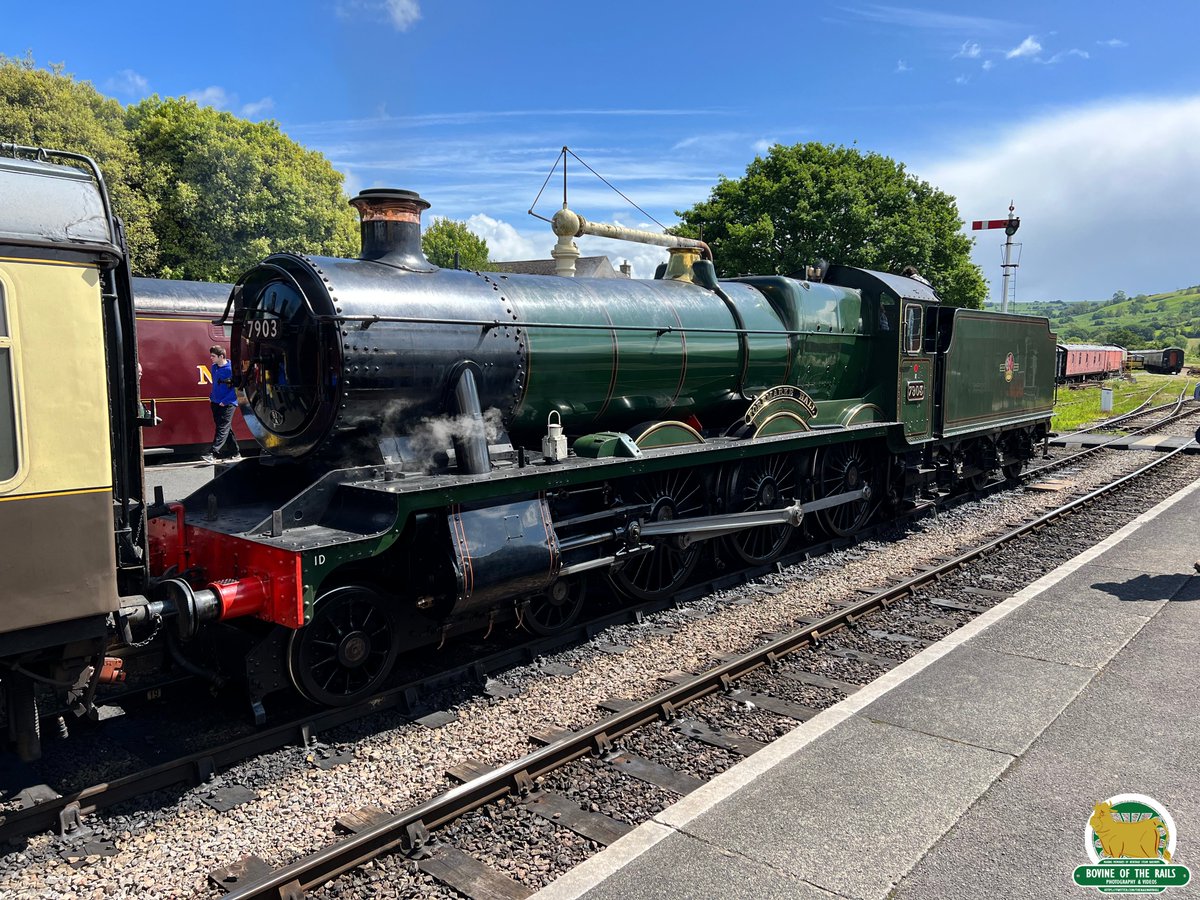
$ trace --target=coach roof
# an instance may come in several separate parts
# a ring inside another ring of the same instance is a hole
[[[96,251],[112,256],[119,255],[114,238],[103,188],[88,172],[75,167],[13,156],[0,156],[0,243]],[[0,151],[21,152],[25,149],[0,145]]]

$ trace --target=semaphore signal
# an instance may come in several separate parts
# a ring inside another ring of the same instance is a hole
[[[974,220],[972,224],[972,230],[1004,229],[1007,237],[1004,247],[1003,275],[1001,311],[1006,313],[1008,309],[1010,276],[1015,277],[1015,270],[1020,264],[1012,261],[1012,249],[1014,245],[1012,239],[1020,225],[1020,218],[1014,215],[1015,206],[1013,201],[1010,202],[1008,219]]]

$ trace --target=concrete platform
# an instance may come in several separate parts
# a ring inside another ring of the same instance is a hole
[[[1104,541],[846,700],[820,714],[680,801],[538,893],[535,900],[681,900],[685,898],[960,898],[1105,896],[1072,882],[1074,867],[1087,864],[1084,831],[1095,803],[1121,793],[1145,793],[1167,807],[1176,826],[1175,862],[1192,868],[1193,883],[1165,889],[1164,897],[1200,897],[1200,719],[1196,697],[1200,679],[1200,579],[1191,567],[1200,554],[1199,481]]]

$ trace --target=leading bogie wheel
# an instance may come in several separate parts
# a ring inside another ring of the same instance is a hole
[[[584,605],[586,592],[586,576],[580,577],[559,579],[545,592],[531,598],[526,602],[522,611],[522,621],[527,628],[535,634],[548,635],[559,633],[577,622]]]
[[[398,631],[394,617],[386,602],[379,594],[365,587],[347,586],[334,589],[317,600],[311,622],[291,635],[288,648],[288,668],[292,683],[303,696],[316,703],[328,706],[349,706],[368,697],[381,686],[392,670],[398,651]]]

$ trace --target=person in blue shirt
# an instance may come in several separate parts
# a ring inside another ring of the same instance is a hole
[[[210,370],[212,374],[212,388],[210,394],[210,405],[214,421],[215,431],[211,452],[202,457],[202,462],[208,464],[214,463],[221,453],[226,443],[232,444],[233,451],[230,458],[241,459],[236,441],[231,436],[233,415],[237,407],[236,394],[232,386],[232,367],[226,356],[226,352],[222,347],[214,345],[210,349]]]

